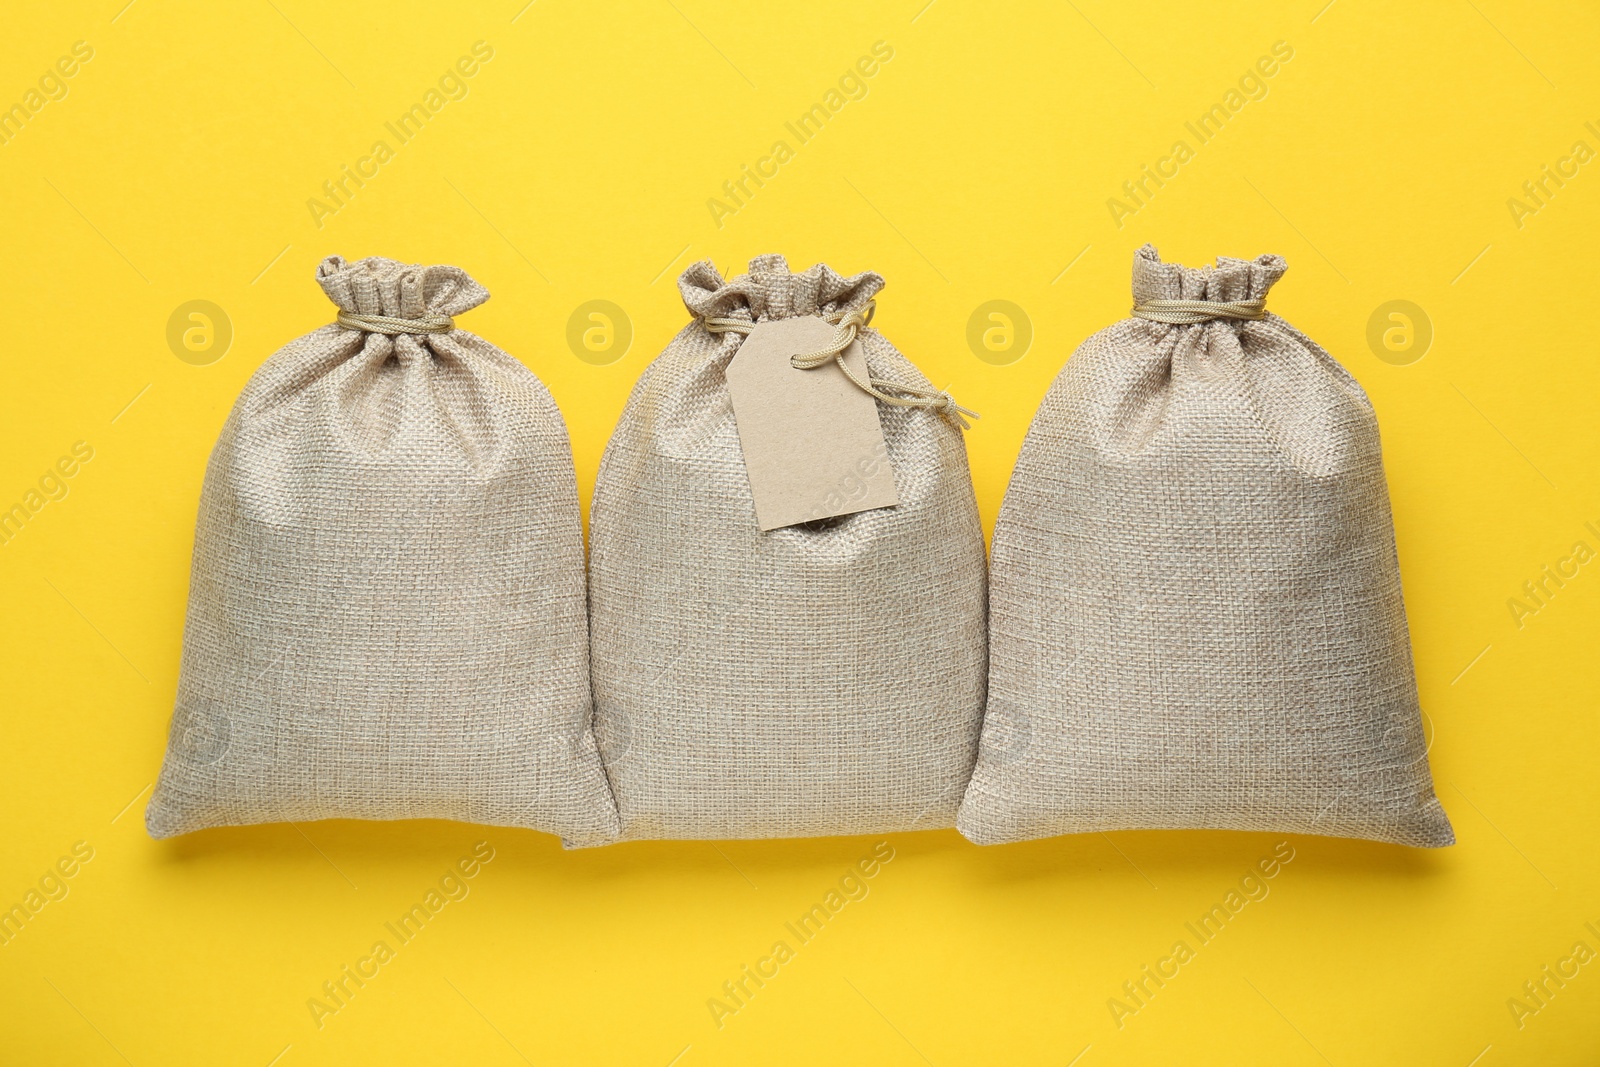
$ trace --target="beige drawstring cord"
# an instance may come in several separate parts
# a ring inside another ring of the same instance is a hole
[[[1265,318],[1265,300],[1259,299],[1226,302],[1198,300],[1153,300],[1137,303],[1130,313],[1135,317],[1170,324],[1193,324],[1221,319],[1238,320],[1260,320]]]
[[[412,335],[447,332],[455,327],[451,316],[439,314],[428,314],[416,319],[409,319],[379,315],[363,315],[340,312],[337,318],[337,325],[349,330],[390,335]]]
[[[875,311],[875,302],[869,302],[852,312],[836,312],[823,315],[824,320],[835,326],[835,333],[829,344],[819,351],[791,356],[791,364],[798,369],[808,370],[832,362],[836,363],[852,383],[875,398],[893,406],[910,407],[934,410],[949,417],[964,430],[970,428],[969,419],[980,418],[977,413],[958,404],[948,392],[871,377],[861,380],[845,362],[843,354],[856,339],[861,328],[869,324]],[[708,332],[720,334],[731,332],[749,335],[757,324],[745,319],[707,317],[701,320]],[[884,393],[884,389],[894,390],[894,394]]]

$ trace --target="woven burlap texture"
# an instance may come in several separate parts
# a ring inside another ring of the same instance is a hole
[[[876,273],[844,278],[822,265],[793,274],[779,255],[752,260],[749,273],[725,281],[710,263],[694,264],[679,280],[685,303],[696,318],[643,373],[601,461],[591,517],[590,601],[597,733],[629,838],[754,838],[867,833],[951,825],[975,756],[986,672],[984,546],[961,430],[935,411],[877,405],[901,502],[896,506],[760,533],[724,375],[744,336],[708,333],[699,320],[713,316],[766,320],[864,307],[884,285]],[[926,387],[930,383],[880,334],[868,328],[860,336],[871,375]]]
[[[1453,843],[1452,829],[1434,793],[1418,701],[1375,413],[1353,377],[1316,343],[1270,311],[1264,320],[1175,325],[1128,318],[1087,339],[1053,383],[1026,437],[994,531],[989,699],[980,756],[957,823],[966,836],[984,845],[1065,833],[1137,828],[1215,828],[1313,833],[1433,847]],[[1277,255],[1195,269],[1164,263],[1148,245],[1134,257],[1134,301],[1188,299],[1235,301],[1262,298],[1287,268]]]
[[[558,834],[572,845],[601,844],[617,835],[616,813],[592,735],[582,538],[573,462],[564,423],[543,383],[504,351],[464,330],[397,337],[327,325],[283,347],[251,377],[211,454],[201,497],[179,687],[167,754],[147,815],[148,832],[160,838],[212,826],[332,818],[439,818],[532,828]],[[320,264],[317,281],[342,312],[407,318],[460,314],[486,301],[489,293],[458,268],[332,257]]]

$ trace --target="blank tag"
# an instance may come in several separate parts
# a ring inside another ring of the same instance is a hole
[[[790,357],[820,350],[830,343],[836,328],[817,315],[758,322],[727,369],[726,379],[761,531],[898,504],[898,497],[875,399],[848,379],[836,362],[810,369],[794,368]],[[845,349],[844,359],[856,375],[866,381],[869,372],[858,340]]]

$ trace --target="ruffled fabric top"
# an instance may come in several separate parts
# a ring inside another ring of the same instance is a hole
[[[883,277],[870,271],[846,278],[820,263],[801,273],[792,273],[783,255],[771,254],[752,258],[747,272],[725,281],[710,261],[701,261],[688,268],[678,281],[686,307],[693,316],[747,319],[760,321],[855,310],[870,302],[885,285]]]
[[[489,298],[489,292],[460,268],[446,265],[422,266],[380,257],[370,257],[350,263],[340,256],[331,256],[322,261],[317,270],[317,280],[330,300],[347,314],[378,315],[415,319],[427,314],[456,315],[481,305]]]
[[[1262,298],[1287,270],[1286,261],[1279,255],[1262,255],[1251,261],[1218,256],[1216,266],[1192,268],[1162,262],[1156,247],[1147,243],[1135,253],[1132,278],[1133,297],[1136,303],[1152,300],[1205,300],[1227,302]]]

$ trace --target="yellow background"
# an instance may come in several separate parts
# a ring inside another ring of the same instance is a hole
[[[95,55],[0,151],[5,349],[0,362],[0,507],[10,507],[78,440],[96,455],[0,552],[4,691],[0,905],[19,900],[79,840],[95,855],[0,953],[0,1063],[17,1064],[629,1063],[1118,1064],[1589,1064],[1600,1062],[1600,962],[1592,962],[1519,1028],[1506,1002],[1582,941],[1600,951],[1596,694],[1600,564],[1590,563],[1519,627],[1507,602],[1599,528],[1595,298],[1600,162],[1589,162],[1519,227],[1506,201],[1581,140],[1600,150],[1600,26],[1592,6],[1499,1],[1174,4],[905,2],[760,5],[708,0],[372,4],[100,2],[11,6],[0,41],[0,105],[19,100],[80,39]],[[264,358],[333,314],[311,277],[324,254],[460,264],[495,294],[461,323],[520,358],[549,384],[570,423],[584,499],[630,383],[686,319],[673,281],[696,258],[731,272],[764,251],[888,278],[875,325],[982,418],[967,438],[984,519],[991,527],[1021,438],[1047,385],[1079,340],[1126,313],[1131,252],[1148,239],[1180,263],[1277,251],[1292,264],[1270,305],[1327,347],[1364,383],[1379,410],[1434,774],[1460,844],[1437,852],[1301,836],[1272,886],[1119,1030],[1106,1006],[1283,837],[1249,833],[1116,833],[978,850],[951,831],[890,835],[895,860],[720,1029],[707,1006],[878,839],[625,845],[569,855],[540,833],[444,823],[273,825],[151,842],[141,821],[169,727],[202,466],[234,397]],[[496,850],[471,887],[319,1030],[306,1004],[481,839]],[[895,56],[747,205],[717,227],[706,204],[880,39]],[[495,58],[320,229],[306,205],[480,39]],[[1119,229],[1105,202],[1158,158],[1278,40],[1295,51],[1254,100]],[[968,316],[995,298],[1024,308],[1036,336],[1023,359],[992,366],[967,347]],[[623,307],[635,333],[625,357],[596,367],[567,347],[568,315],[595,298]],[[172,310],[198,298],[225,309],[232,348],[209,366],[181,362],[165,339]],[[1367,344],[1368,317],[1395,298],[1424,308],[1436,335],[1421,360],[1384,363]]]

